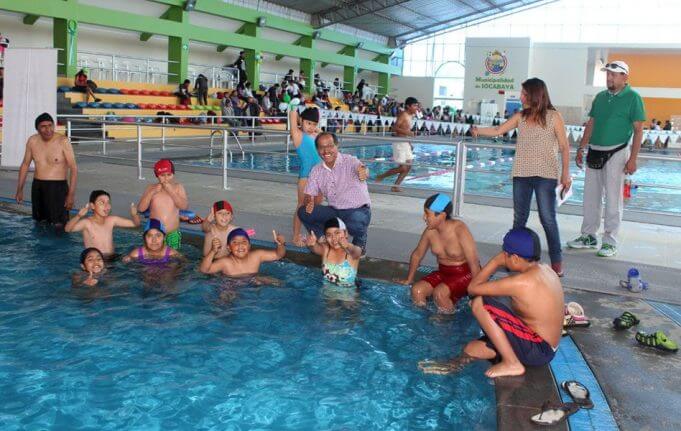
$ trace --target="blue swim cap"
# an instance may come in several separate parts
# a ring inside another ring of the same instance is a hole
[[[250,238],[248,234],[244,229],[240,228],[235,228],[228,234],[227,241],[228,244],[235,238],[240,236],[245,237],[250,243]]]
[[[166,231],[165,227],[161,221],[157,219],[151,218],[147,221],[147,222],[144,229],[144,234],[146,234],[149,230],[153,229],[157,229],[165,235],[166,235]]]
[[[504,236],[502,250],[509,254],[514,254],[527,260],[534,261],[540,260],[541,252],[540,240],[537,234],[529,228],[513,228]]]
[[[429,207],[428,207],[431,211],[439,213],[444,211],[448,205],[452,202],[451,198],[447,195],[439,192],[436,196],[435,200],[431,203]]]

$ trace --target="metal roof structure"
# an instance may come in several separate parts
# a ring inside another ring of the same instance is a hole
[[[342,24],[392,38],[395,43],[407,42],[452,28],[510,13],[550,2],[546,0],[314,0],[267,0],[272,3],[308,13],[312,15],[312,25],[317,28],[321,28],[336,24]]]

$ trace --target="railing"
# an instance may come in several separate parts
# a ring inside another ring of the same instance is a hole
[[[451,162],[446,166],[437,162],[419,161],[411,165],[416,170],[424,167],[427,171],[422,177],[426,178],[432,175],[452,174],[452,182],[449,186],[455,202],[454,215],[461,216],[464,199],[464,193],[480,203],[480,198],[490,196],[477,190],[474,182],[467,187],[466,173],[474,175],[492,175],[493,179],[484,181],[500,189],[496,196],[492,196],[490,205],[499,205],[498,198],[505,202],[504,206],[510,206],[509,190],[500,190],[505,187],[511,189],[510,171],[484,169],[490,167],[513,163],[513,155],[502,155],[494,161],[476,162],[476,155],[485,150],[512,153],[515,149],[515,145],[495,143],[482,143],[467,138],[455,139],[450,138],[418,137],[408,138],[400,137],[398,141],[419,144],[448,146],[453,148],[446,151]],[[246,160],[246,154],[238,139],[238,132],[245,133],[263,132],[279,138],[270,151],[249,149],[252,167],[254,157],[259,154],[285,156],[287,172],[289,164],[289,147],[288,132],[248,127],[192,126],[172,126],[181,128],[209,130],[213,132],[210,146],[212,159],[215,137],[222,137],[222,167],[223,187],[227,188],[227,170],[234,156],[229,144],[230,139],[237,143],[241,151],[241,158]],[[346,134],[338,136],[344,148],[356,141],[362,145],[357,155],[364,162],[378,168],[387,164],[394,166],[393,162],[368,154],[372,147],[381,146],[394,142],[397,138]],[[625,213],[634,214],[631,219],[650,223],[652,215],[663,218],[662,224],[681,225],[681,210],[656,210],[644,206],[643,208],[627,209]],[[666,184],[653,181],[636,184],[645,192],[648,188],[651,198],[656,200],[661,190],[667,190],[668,194],[679,198],[678,208],[681,208],[681,186],[674,184]],[[137,128],[137,155],[138,177],[142,178],[142,127],[169,127],[163,124],[126,123]],[[645,153],[638,156],[641,161],[681,162],[681,157]],[[563,208],[568,208],[568,212],[578,214],[579,205],[568,202]],[[423,193],[423,188],[402,185],[408,191]],[[581,173],[577,172],[574,179],[575,183],[582,183]],[[426,187],[426,190],[443,190],[443,186]],[[150,144],[156,140],[144,138],[145,143]],[[283,148],[278,145],[286,145],[287,153],[282,153]],[[122,124],[102,121],[101,124]],[[195,149],[200,148],[194,142],[191,148]],[[381,189],[389,187],[373,184]],[[75,123],[83,120],[71,120]]]

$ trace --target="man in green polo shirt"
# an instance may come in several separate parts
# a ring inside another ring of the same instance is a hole
[[[624,61],[614,61],[607,64],[601,70],[606,72],[607,90],[600,92],[594,99],[582,140],[576,156],[576,165],[581,168],[584,161],[584,152],[588,144],[590,153],[587,157],[583,202],[583,220],[580,237],[567,243],[570,248],[597,248],[596,234],[600,227],[601,216],[604,218],[604,232],[601,247],[597,254],[602,257],[614,256],[617,252],[617,236],[623,213],[623,186],[625,175],[634,173],[637,168],[636,162],[642,141],[643,122],[646,120],[642,98],[627,83],[629,68]],[[605,192],[605,212],[602,216],[602,204]]]

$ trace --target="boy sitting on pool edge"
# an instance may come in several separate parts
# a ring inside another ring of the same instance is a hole
[[[231,231],[227,237],[227,245],[230,250],[229,255],[224,258],[215,260],[215,257],[223,246],[218,238],[213,238],[211,251],[202,259],[199,270],[203,273],[210,274],[221,273],[230,277],[241,278],[257,275],[260,269],[260,265],[265,262],[270,262],[279,260],[284,257],[286,252],[284,236],[272,231],[274,240],[276,244],[276,250],[268,250],[260,249],[251,251],[251,247],[250,238],[247,232],[241,228],[236,228]]]
[[[541,249],[538,234],[527,228],[511,229],[505,236],[502,247],[503,251],[490,260],[471,282],[468,288],[469,294],[476,297],[471,300],[471,309],[485,335],[479,339],[469,342],[464,348],[462,355],[448,362],[421,361],[418,366],[424,373],[446,374],[457,371],[473,360],[484,359],[499,362],[489,368],[485,373],[490,378],[521,375],[525,373],[525,366],[541,366],[549,363],[553,358],[560,342],[564,313],[564,302],[563,291],[559,278],[549,265],[539,263]],[[502,266],[517,273],[492,282],[488,280]],[[509,296],[512,304],[511,308],[492,298],[496,296]]]
[[[109,193],[103,190],[93,190],[90,195],[88,204],[83,207],[75,216],[68,221],[64,228],[66,232],[82,232],[83,242],[85,248],[97,248],[106,260],[114,257],[115,249],[113,238],[113,229],[117,227],[132,228],[140,226],[140,219],[135,204],[131,203],[130,213],[133,220],[117,216],[110,215],[111,209],[111,198]],[[92,210],[94,214],[90,217],[85,218],[89,210]]]
[[[175,170],[172,162],[168,159],[160,159],[154,166],[154,172],[158,180],[158,184],[153,184],[148,186],[141,197],[137,207],[138,211],[144,213],[148,208],[150,211],[149,217],[155,219],[160,220],[167,230],[165,237],[165,243],[174,249],[179,250],[181,246],[181,233],[179,229],[180,217],[180,210],[187,210],[189,206],[186,192],[182,184],[175,182],[174,177]]]

